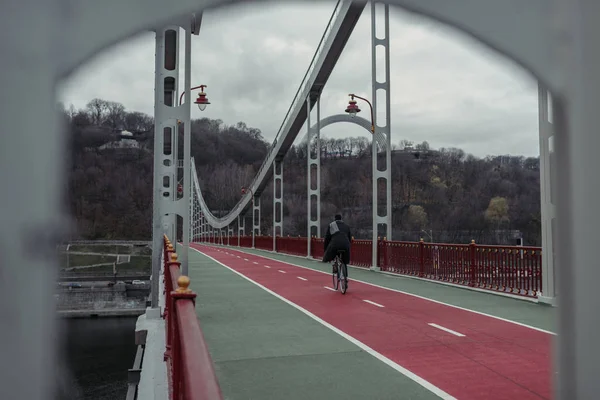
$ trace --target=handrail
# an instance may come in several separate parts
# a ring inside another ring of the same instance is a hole
[[[503,293],[524,298],[536,298],[543,292],[542,279],[542,248],[531,246],[478,245],[473,241],[469,244],[448,244],[419,242],[389,241],[384,238],[378,238],[377,249],[376,266],[385,272],[418,277],[423,279]],[[256,249],[271,251],[299,256],[308,256],[307,238],[294,238],[277,236],[274,247],[272,236],[258,236],[254,241]],[[372,267],[372,240],[353,240],[350,253],[350,265],[357,267]],[[309,257],[321,259],[324,251],[322,238],[312,237]],[[239,236],[239,247],[252,247],[252,240],[241,240],[249,236]]]
[[[189,289],[190,280],[187,276],[181,275],[180,263],[166,234],[163,241],[164,275],[166,302],[163,316],[166,320],[166,344],[165,359],[167,363],[169,388],[169,399],[174,400],[222,400],[223,398],[214,369],[213,362],[200,327],[198,318],[195,312],[195,303],[196,293]]]
[[[203,334],[198,323],[197,318],[193,319],[186,317],[190,315],[195,315],[194,304],[190,301],[177,301],[176,306],[177,324],[179,328],[179,339],[181,354],[186,355],[194,354],[194,357],[182,357],[181,362],[182,372],[180,376],[182,381],[182,392],[186,394],[184,399],[203,399],[207,400],[218,399],[222,399],[222,394],[214,371],[212,362],[203,362],[203,360],[211,360],[210,354],[207,347]]]

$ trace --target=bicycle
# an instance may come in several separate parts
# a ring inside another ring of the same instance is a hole
[[[346,264],[342,260],[342,255],[346,252],[343,250],[339,250],[336,255],[333,262],[332,266],[332,270],[333,288],[337,291],[339,287],[342,294],[346,293],[348,285],[348,279],[347,268]]]

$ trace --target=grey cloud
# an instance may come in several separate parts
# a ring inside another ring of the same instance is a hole
[[[391,75],[392,141],[397,144],[402,138],[417,141],[427,140],[434,147],[459,147],[478,156],[508,153],[530,155],[538,155],[537,118],[537,90],[535,82],[513,64],[451,28],[393,9],[390,20],[391,48]],[[272,139],[279,127],[310,61],[328,20],[334,3],[307,5],[284,5],[265,3],[266,12],[254,5],[222,8],[205,14],[200,36],[193,36],[192,84],[208,84],[207,93],[212,105],[202,114],[194,107],[192,114],[194,118],[205,116],[222,119],[227,125],[242,121],[261,130],[266,139]],[[129,109],[152,114],[154,97],[154,33],[144,33],[134,39],[109,50],[81,69],[61,90],[61,101],[81,107],[94,96],[121,102]],[[322,98],[322,117],[342,113],[347,103],[347,93],[352,92],[371,97],[370,7],[367,7],[325,89]],[[335,125],[323,132],[328,136],[339,137],[361,131],[342,125]],[[362,104],[363,116],[368,117],[368,107]]]

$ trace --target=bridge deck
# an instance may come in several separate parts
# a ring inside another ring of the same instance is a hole
[[[542,399],[551,397],[550,343],[554,326],[554,309],[518,300],[358,269],[351,269],[349,291],[345,296],[327,289],[332,283],[328,265],[301,258],[245,249],[193,246],[202,252],[190,252],[190,274],[194,289],[198,294],[196,308],[215,366],[226,399],[335,399],[339,398],[408,399]]]

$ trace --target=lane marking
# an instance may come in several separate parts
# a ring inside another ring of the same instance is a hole
[[[237,257],[237,258],[241,258],[238,254]]]
[[[263,267],[268,268],[272,268],[270,266],[266,265]]]
[[[551,335],[557,335],[557,333],[547,330],[505,318],[474,310],[451,304],[440,301],[397,289],[383,286],[373,283],[353,278],[353,282],[358,282],[375,287],[403,294],[435,303],[488,317],[505,322],[517,325]],[[241,250],[237,250],[245,254],[250,254],[269,260],[312,271],[329,275],[331,273],[313,268],[296,264],[286,261],[279,260],[269,257],[252,253],[248,253]],[[400,275],[396,278],[405,278]],[[292,257],[289,255],[282,255],[285,256]],[[431,284],[436,282],[427,282]],[[194,248],[194,250],[200,251],[198,250]]]
[[[259,263],[255,261],[255,262],[252,263],[258,265]]]
[[[436,386],[401,366],[365,344],[325,321],[309,311],[285,298],[239,272],[197,249],[192,249],[218,264],[226,268],[250,282],[261,288],[270,294],[290,305],[331,330],[357,346],[366,352],[415,382],[444,400],[457,400],[457,399]],[[327,286],[327,289],[333,290]]]
[[[307,281],[307,279],[302,277],[296,277],[299,279],[305,281]]]
[[[324,288],[332,291],[338,291],[330,287],[326,286],[324,286]]]
[[[282,270],[278,270],[278,272],[282,273],[286,273],[286,272]]]
[[[455,331],[449,329],[434,323],[428,323],[428,325],[439,329],[460,337],[465,337],[465,335]]]
[[[250,261],[246,258],[244,258],[244,261]]]
[[[375,302],[369,300],[363,299],[364,302],[377,306],[377,307],[384,308],[384,306]]]

